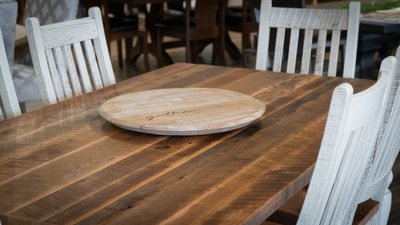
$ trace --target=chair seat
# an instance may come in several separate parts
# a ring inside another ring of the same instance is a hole
[[[227,14],[226,19],[226,26],[228,30],[233,31],[240,32],[243,30],[245,30],[249,32],[257,32],[258,30],[258,24],[253,22],[254,21],[247,21],[243,23],[242,18],[242,13],[240,12],[237,12],[233,13]]]
[[[13,67],[13,82],[15,87],[18,100],[21,103],[23,103],[31,101],[39,101],[42,99],[40,93],[37,79],[35,75],[33,67],[28,66],[20,64],[15,64]]]
[[[184,31],[185,29],[185,17],[184,15],[182,16],[174,16],[174,18],[170,18],[160,21],[155,24],[155,27],[158,29],[170,30],[177,31]],[[195,24],[194,20],[192,17],[190,20],[190,25],[192,28]]]
[[[250,29],[257,33],[258,29],[258,22],[257,24],[254,20],[253,22],[251,17],[252,15],[253,14],[247,15],[248,18],[244,25],[243,22],[243,14],[242,10],[240,11],[234,10],[230,9],[232,10],[227,10],[226,15],[226,25],[229,30],[235,29],[240,30],[236,27],[240,27],[242,30],[242,27],[249,30]]]
[[[236,26],[241,26],[242,20],[242,12],[234,11],[228,11],[226,14],[226,20],[227,26],[233,25]]]
[[[177,16],[176,18],[163,20],[155,24],[155,27],[160,31],[164,33],[168,33],[168,35],[178,37],[184,37],[185,35],[185,17],[183,16]],[[218,37],[218,27],[209,28],[209,27],[201,29],[195,29],[195,22],[194,18],[190,18],[190,27],[194,29],[188,34],[190,35],[192,40],[202,40],[214,38]]]
[[[128,17],[113,17],[109,18],[110,27],[110,31],[113,32],[120,32],[137,31],[138,29],[138,17],[136,16],[130,16]]]

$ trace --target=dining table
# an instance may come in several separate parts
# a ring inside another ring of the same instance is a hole
[[[350,83],[357,92],[370,87],[375,81],[364,79],[346,79],[338,77],[324,77],[312,75],[289,74],[241,68],[185,63],[176,63],[120,82],[116,84],[9,119],[0,122],[0,218],[2,225],[18,224],[260,224],[293,196],[309,184],[319,149],[332,93],[335,87],[344,82]],[[244,127],[221,133],[182,136],[149,134],[128,130],[114,125],[100,115],[99,109],[106,101],[122,95],[144,91],[171,88],[214,88],[237,92],[256,99],[265,104],[266,110],[259,119]]]

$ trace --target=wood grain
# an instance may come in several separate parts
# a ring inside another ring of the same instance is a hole
[[[93,92],[42,109],[0,122],[0,213],[5,219],[16,217],[34,221],[55,224],[253,224],[260,223],[300,190],[309,183],[314,163],[318,152],[332,91],[340,83],[348,81],[359,91],[369,87],[374,81],[353,79],[331,78],[256,71],[247,69],[187,64],[174,64]],[[143,134],[125,130],[112,125],[101,117],[98,112],[100,105],[114,97],[133,92],[153,89],[195,87],[218,88],[235,91],[254,97],[264,103],[268,109],[259,121],[247,127],[221,134],[177,137]]]

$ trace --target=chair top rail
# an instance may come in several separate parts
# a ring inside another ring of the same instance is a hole
[[[272,10],[268,17],[268,26],[273,27],[293,28],[300,29],[315,29],[338,30],[347,30],[348,26],[348,14],[347,10],[329,9],[313,9],[291,8],[278,8],[274,7],[274,10]]]
[[[43,45],[45,49],[53,48],[62,45],[66,45],[96,38],[98,37],[98,34],[94,18],[85,18],[59,23],[40,26],[41,36],[42,34]],[[37,18],[30,18],[26,21],[29,23],[34,23],[35,27],[39,27],[39,22]]]

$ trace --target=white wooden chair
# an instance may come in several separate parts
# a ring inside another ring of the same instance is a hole
[[[37,18],[28,18],[26,22],[26,29],[35,72],[39,79],[41,95],[43,100],[50,104],[90,92],[94,89],[99,89],[113,84],[116,82],[110,59],[104,32],[101,13],[99,8],[95,7],[89,9],[89,17],[75,20],[40,26]]]
[[[269,58],[270,34],[271,28],[277,29],[275,48],[273,56],[272,70],[281,73],[284,49],[288,49],[287,67],[285,72],[290,73],[296,72],[296,63],[298,47],[302,47],[302,52],[300,73],[322,75],[327,65],[327,76],[337,76],[337,71],[338,59],[341,42],[340,31],[347,31],[344,58],[344,62],[343,77],[353,78],[355,73],[360,10],[360,2],[351,2],[349,10],[339,9],[316,9],[294,8],[284,8],[272,7],[271,0],[262,0],[261,7],[256,66],[256,70],[267,70],[271,60]],[[310,71],[311,58],[311,54],[313,46],[313,35],[318,30],[318,37],[314,71]],[[290,39],[288,48],[284,47],[285,39],[285,31],[290,28]],[[325,58],[325,53],[327,45],[330,45],[329,64],[324,66]],[[304,42],[299,44],[299,38],[304,31]],[[331,31],[331,39],[328,43],[328,35]]]
[[[24,4],[19,5],[18,8],[23,7],[22,11],[23,17],[21,15],[19,23],[24,23],[25,19],[32,17],[38,18],[40,24],[44,25],[77,19],[80,0],[26,0],[18,3],[24,2]],[[37,81],[37,77],[32,66],[32,60],[29,51],[25,56],[18,60],[18,64],[14,64],[13,69],[13,79],[17,94],[17,96],[23,111],[25,111],[25,103],[32,101],[41,101],[41,96]]]
[[[339,224],[343,225],[350,224],[366,224],[370,220],[374,220],[374,213],[379,210],[377,202],[370,200],[363,203],[364,210],[359,211],[357,219],[354,218],[355,211],[362,199],[362,193],[368,182],[368,173],[371,169],[371,158],[374,153],[375,145],[379,130],[384,118],[386,103],[389,97],[396,61],[395,57],[388,57],[383,61],[380,71],[380,78],[375,84],[366,90],[353,95],[353,88],[348,84],[341,84],[334,91],[332,98],[322,141],[313,175],[303,203],[302,193],[290,201],[262,224],[303,224],[312,225],[329,224],[334,225]]]
[[[3,36],[0,28],[0,96],[1,100],[0,105],[0,120],[3,120],[5,118],[10,118],[21,114],[21,113],[14,86],[9,65],[6,54],[6,51],[4,45]]]
[[[383,122],[380,129],[373,161],[366,188],[364,190],[360,202],[370,198],[371,198],[380,202],[380,209],[372,224],[387,224],[391,206],[391,191],[389,190],[389,186],[392,180],[393,176],[391,171],[400,149],[400,91],[399,87],[400,79],[400,47],[398,47],[396,55],[397,60],[397,65],[394,78],[391,89]]]
[[[373,86],[362,92],[353,95],[353,88],[348,84],[343,84],[337,87],[333,94],[323,137],[315,168],[297,224],[350,224],[353,219],[356,208],[358,204],[361,193],[367,181],[366,174],[370,165],[370,157],[374,151],[375,143],[382,120],[385,112],[386,102],[388,98],[395,67],[396,61],[394,57],[389,57],[382,62],[379,79]]]

